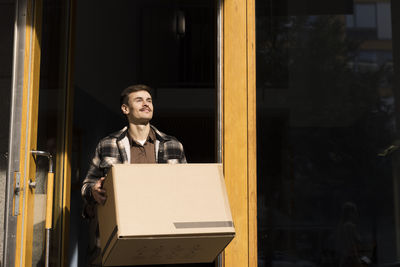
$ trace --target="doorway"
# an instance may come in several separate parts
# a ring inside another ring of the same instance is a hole
[[[94,1],[78,1],[76,8],[74,58],[73,70],[74,76],[73,83],[74,97],[73,134],[71,164],[71,212],[69,241],[69,266],[85,266],[88,243],[88,222],[81,218],[81,208],[80,186],[85,176],[97,143],[101,138],[124,127],[125,120],[120,111],[119,102],[119,95],[122,90],[132,84],[147,84],[153,88],[154,116],[152,123],[160,130],[176,137],[183,143],[188,162],[194,163],[217,162],[217,88],[216,84],[217,70],[217,6],[215,1],[207,0],[180,1],[148,0],[146,1],[114,1],[110,3]],[[213,262],[199,266],[214,266]]]

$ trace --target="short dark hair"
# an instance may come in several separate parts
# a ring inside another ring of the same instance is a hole
[[[121,92],[120,97],[120,106],[122,106],[124,104],[128,104],[128,97],[130,93],[141,91],[147,91],[152,97],[152,88],[149,86],[141,84],[135,84],[137,85],[132,85],[126,88]]]

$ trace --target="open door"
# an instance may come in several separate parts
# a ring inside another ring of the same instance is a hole
[[[14,55],[13,88],[9,157],[8,196],[6,220],[4,266],[59,266],[63,256],[63,244],[62,240],[68,209],[64,207],[69,201],[64,179],[69,169],[67,156],[68,146],[68,110],[70,71],[70,12],[72,1],[31,1],[17,1]]]

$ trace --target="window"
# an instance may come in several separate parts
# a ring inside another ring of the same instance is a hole
[[[278,14],[267,6],[274,1],[256,0],[257,117],[258,257],[259,266],[358,266],[361,262],[367,265],[390,265],[398,262],[400,210],[398,203],[400,192],[398,187],[400,156],[398,149],[399,132],[397,122],[400,115],[397,106],[400,100],[393,90],[400,76],[392,66],[400,60],[392,50],[400,48],[389,33],[400,34],[396,17],[381,23],[377,18],[377,4],[356,4],[352,16],[337,11],[290,15]],[[387,3],[385,14],[398,14],[400,5]],[[377,41],[377,27],[386,34],[385,42]],[[352,69],[354,62],[364,63]],[[285,90],[278,90],[280,85],[284,85]],[[299,0],[299,5],[307,2]]]

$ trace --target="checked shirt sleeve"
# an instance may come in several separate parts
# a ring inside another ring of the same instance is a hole
[[[164,143],[164,149],[163,153],[164,153],[163,157],[164,157],[166,163],[168,163],[172,161],[175,163],[187,163],[183,146],[179,141],[174,138],[171,138],[170,140]]]
[[[179,143],[181,148],[181,155],[179,159],[179,162],[182,163],[187,163],[187,162],[183,146],[181,143]]]
[[[97,145],[94,156],[90,164],[89,169],[87,175],[84,180],[81,190],[81,194],[84,202],[83,209],[83,217],[88,218],[92,217],[94,208],[96,203],[91,193],[91,189],[96,182],[104,175],[104,170],[100,167],[102,146],[101,142]]]

